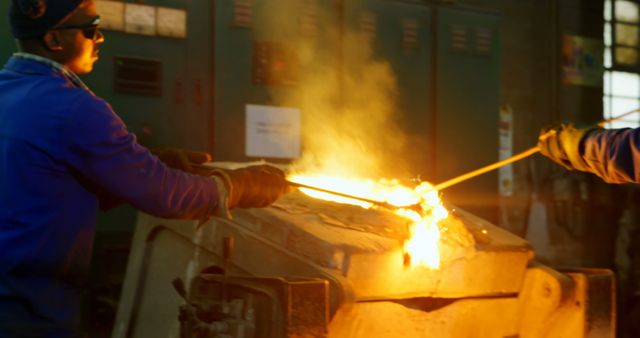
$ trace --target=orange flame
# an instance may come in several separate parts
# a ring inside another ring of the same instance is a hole
[[[438,269],[440,265],[440,230],[438,225],[439,221],[448,217],[448,213],[442,204],[437,191],[433,190],[431,184],[424,182],[412,189],[402,185],[396,180],[383,179],[378,181],[356,178],[337,177],[322,175],[295,175],[287,179],[291,181],[372,200],[388,203],[395,206],[411,206],[419,203],[422,208],[422,214],[407,208],[400,208],[394,211],[398,215],[408,219],[412,222],[410,229],[410,237],[404,244],[404,251],[411,256],[411,267],[420,266],[425,266],[432,269]],[[367,209],[375,207],[370,203],[308,189],[299,189],[304,193],[312,197],[346,204],[357,205]]]

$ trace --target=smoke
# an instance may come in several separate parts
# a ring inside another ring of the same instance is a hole
[[[400,116],[397,108],[397,83],[391,67],[387,61],[374,58],[371,43],[371,34],[364,33],[359,29],[351,28],[318,24],[319,28],[312,37],[303,36],[292,42],[300,63],[300,78],[290,95],[278,98],[285,105],[299,108],[302,112],[303,148],[302,156],[292,166],[294,172],[299,173],[373,178],[394,177],[403,174],[405,137],[399,125]],[[318,13],[318,17],[337,21],[335,13]]]

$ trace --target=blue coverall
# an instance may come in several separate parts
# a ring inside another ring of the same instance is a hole
[[[581,141],[581,156],[590,172],[594,173],[609,183],[623,183],[636,182],[640,183],[640,128],[633,129],[625,128],[626,129],[603,130],[598,130],[586,134]]]
[[[79,300],[80,288],[89,266],[95,230],[96,215],[102,196],[109,196],[128,203],[145,212],[166,218],[201,219],[212,215],[218,204],[219,194],[213,179],[192,175],[169,168],[139,144],[107,103],[54,67],[45,63],[13,56],[0,73],[0,337],[21,337],[15,332],[31,332],[33,337],[71,337],[79,322]]]

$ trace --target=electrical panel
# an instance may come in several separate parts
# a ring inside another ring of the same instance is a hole
[[[269,41],[256,41],[253,43],[252,72],[253,85],[293,85],[297,84],[299,75],[299,66],[296,54],[292,48],[288,48],[284,43]]]

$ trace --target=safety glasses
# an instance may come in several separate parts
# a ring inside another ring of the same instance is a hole
[[[53,28],[53,30],[62,30],[77,29],[81,30],[84,37],[93,41],[97,40],[101,33],[99,29],[100,16],[96,16],[92,21],[86,24],[76,25],[64,25],[58,26]]]

